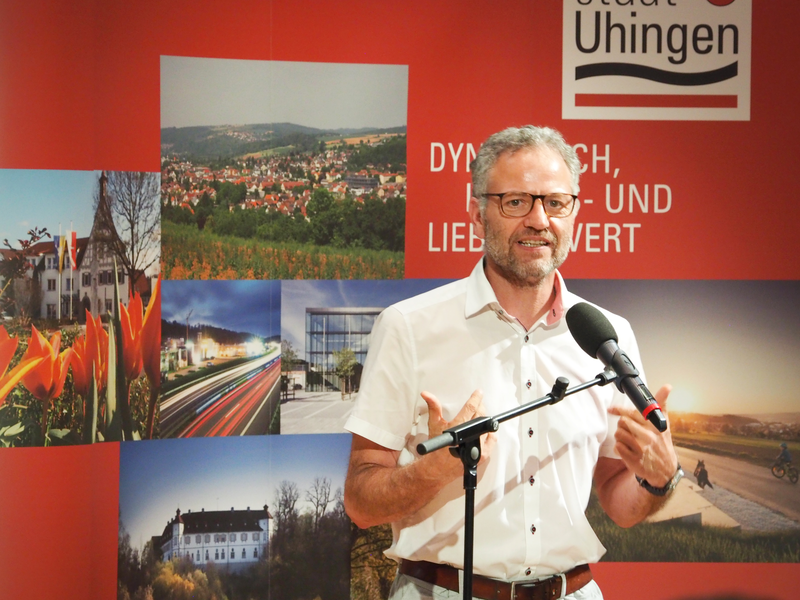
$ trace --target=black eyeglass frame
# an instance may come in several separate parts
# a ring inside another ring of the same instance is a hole
[[[557,192],[546,194],[533,194],[525,192],[512,191],[501,193],[485,193],[480,196],[487,200],[490,196],[498,199],[500,212],[504,217],[511,218],[521,218],[526,216],[532,212],[537,199],[541,200],[543,209],[546,215],[550,218],[568,218],[574,211],[575,205],[578,200],[578,195]],[[531,204],[528,212],[523,215],[509,215],[504,211],[503,204],[503,197],[510,194],[521,195],[527,196],[531,198]],[[565,215],[558,216],[549,214],[543,200],[551,195],[556,194],[571,197],[573,201],[570,207],[570,211]]]

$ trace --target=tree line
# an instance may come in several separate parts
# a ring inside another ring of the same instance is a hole
[[[198,334],[204,334],[220,344],[227,345],[243,344],[255,338],[268,341],[262,337],[248,332],[239,332],[230,330],[207,324],[199,324],[197,325],[190,325],[188,329],[188,339],[197,339]],[[186,338],[187,334],[187,327],[185,322],[171,321],[162,319],[161,324],[162,339],[173,339]]]
[[[312,194],[306,208],[307,219],[297,207],[290,216],[277,211],[246,209],[236,206],[231,210],[228,204],[215,203],[205,194],[193,209],[169,205],[162,207],[162,218],[180,224],[191,224],[219,235],[278,242],[293,242],[344,248],[359,248],[377,250],[404,251],[405,238],[405,197],[388,198],[385,202],[373,194],[366,195],[361,203],[349,195],[337,200],[331,192],[323,188],[316,188]]]
[[[118,553],[118,600],[267,600],[276,598],[295,600],[316,598],[320,600],[348,600],[350,596],[350,570],[351,522],[345,513],[341,487],[334,492],[328,477],[316,477],[304,495],[308,507],[303,512],[297,507],[302,494],[294,482],[282,481],[275,490],[272,532],[269,544],[269,554],[246,571],[234,573],[219,568],[210,562],[200,567],[187,558],[163,563],[159,550],[149,540],[141,553],[130,546],[130,536],[120,522]]]
[[[397,171],[405,173],[406,169],[407,144],[405,135],[386,139],[382,143],[374,145],[362,144],[355,146],[355,150],[350,154],[347,161],[349,170],[356,171],[363,169],[370,165],[380,170]]]

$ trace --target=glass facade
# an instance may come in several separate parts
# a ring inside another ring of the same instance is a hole
[[[348,347],[354,352],[358,366],[351,384],[357,388],[358,382],[368,349],[370,336],[373,325],[382,308],[306,308],[306,359],[309,365],[307,387],[308,391],[329,391],[340,390],[343,383],[334,373],[336,365],[333,353]]]

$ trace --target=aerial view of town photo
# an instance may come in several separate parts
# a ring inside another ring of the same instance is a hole
[[[386,65],[348,65],[162,57],[162,128],[161,132],[162,268],[165,279],[403,279],[406,181],[406,133],[407,67]],[[216,89],[236,89],[235,96],[220,92],[218,102],[207,97],[206,83],[213,79]]]

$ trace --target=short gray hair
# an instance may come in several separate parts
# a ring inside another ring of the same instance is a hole
[[[486,200],[483,196],[487,191],[487,184],[489,173],[503,153],[513,153],[519,150],[545,147],[553,150],[562,156],[571,175],[572,193],[577,195],[579,191],[579,180],[581,169],[581,163],[574,148],[568,144],[557,130],[547,127],[539,127],[531,125],[520,127],[510,127],[492,135],[484,142],[471,164],[472,178],[473,182],[472,195],[479,200],[481,210],[485,209]]]

